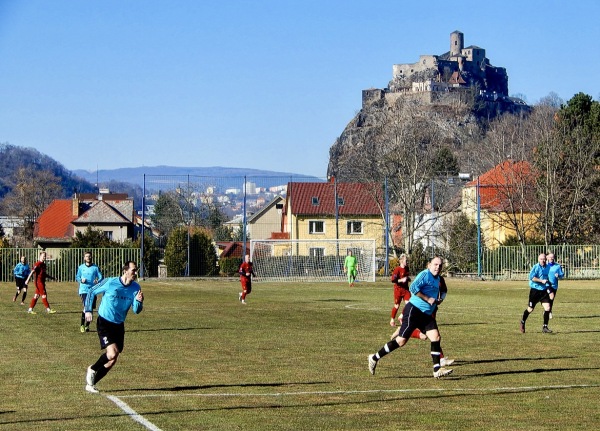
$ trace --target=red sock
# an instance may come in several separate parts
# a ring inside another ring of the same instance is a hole
[[[393,319],[395,319],[397,314],[398,308],[394,307],[392,308],[391,317]]]
[[[37,302],[37,298],[34,296],[31,301],[30,303],[30,307],[32,310],[35,306]]]
[[[50,306],[48,302],[46,297],[44,296],[42,296],[42,301],[44,305],[47,309],[51,307]]]

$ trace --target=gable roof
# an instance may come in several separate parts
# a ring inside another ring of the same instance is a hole
[[[223,247],[223,250],[218,258],[237,257],[242,258],[243,250],[244,250],[243,246],[243,242],[239,241],[231,241],[233,242],[220,243],[222,242],[217,243],[219,248]],[[246,252],[249,253],[250,251],[250,243],[246,241]]]
[[[510,203],[510,198],[511,190],[523,189],[523,193],[524,199],[517,198],[516,201],[526,201],[530,204],[534,205],[535,183],[537,175],[529,162],[525,161],[520,161],[506,160],[485,173],[479,176],[479,187],[480,205],[482,209],[486,209],[494,211],[504,211]],[[465,187],[477,187],[477,178],[465,184]]]
[[[535,176],[534,171],[530,163],[526,161],[515,161],[509,159],[497,165],[493,168],[478,177],[480,186],[493,186],[518,184],[525,180],[530,179],[531,184],[534,184],[535,180]],[[464,185],[467,187],[472,187],[477,185],[477,178]]]
[[[300,182],[288,183],[287,198],[291,205],[291,214],[296,215],[324,215],[335,216],[335,193],[337,188],[337,198],[343,200],[343,204],[338,205],[338,215],[343,216],[379,216],[383,207],[383,193],[380,185],[360,183],[342,183],[324,182],[320,183]],[[313,204],[313,197],[317,200],[317,205]]]
[[[91,207],[76,219],[71,222],[74,224],[106,224],[125,223],[129,223],[130,221],[114,208],[104,201],[97,201],[91,205]]]
[[[254,222],[270,209],[277,204],[284,201],[284,197],[277,195],[279,196],[276,196],[268,203],[258,211],[247,218],[247,223],[252,223]]]
[[[52,202],[37,219],[34,229],[34,238],[72,239],[74,233],[74,228],[71,222],[77,218],[73,214],[73,201],[65,199],[57,199]]]
[[[123,224],[133,224],[133,199],[117,200],[90,200],[82,201],[79,196],[74,199],[56,199],[43,211],[36,221],[34,228],[34,237],[36,241],[53,242],[71,242],[75,232],[75,225],[81,224],[90,225]],[[75,215],[78,211],[79,216]]]

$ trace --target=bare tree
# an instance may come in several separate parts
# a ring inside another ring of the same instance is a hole
[[[538,106],[536,107],[543,106],[550,107],[556,109],[554,110],[558,110],[564,102],[564,101],[558,94],[554,92],[550,92],[547,96],[542,97],[536,105]]]
[[[535,184],[537,173],[532,166],[533,152],[535,145],[536,131],[530,116],[519,114],[506,114],[492,122],[481,147],[478,152],[480,163],[480,173],[493,169],[493,174],[481,187],[488,190],[480,190],[480,194],[493,200],[485,203],[483,198],[482,205],[493,206],[493,211],[488,212],[489,217],[493,219],[495,224],[515,233],[518,242],[524,248],[527,242],[537,235],[540,204],[536,194]]]
[[[441,129],[439,123],[433,120],[430,112],[423,109],[423,105],[414,100],[399,98],[393,105],[385,105],[377,111],[376,120],[369,122],[369,117],[357,117],[363,132],[358,140],[354,134],[355,142],[347,142],[343,152],[339,155],[334,173],[339,179],[366,182],[377,185],[379,194],[385,178],[388,182],[388,193],[391,206],[398,208],[402,215],[402,247],[409,251],[413,249],[414,233],[423,221],[418,218],[418,213],[423,204],[425,188],[430,184],[435,158],[440,147],[445,144],[446,135]]]
[[[62,190],[60,183],[60,179],[54,175],[51,171],[44,170],[40,171],[31,170],[24,168],[19,168],[15,174],[14,181],[15,185],[11,192],[7,194],[2,203],[6,213],[12,215],[22,218],[25,226],[23,235],[27,241],[33,240],[33,224],[50,203],[61,196]]]

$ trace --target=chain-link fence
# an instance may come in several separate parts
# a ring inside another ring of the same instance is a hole
[[[127,261],[140,262],[140,248],[104,248],[91,250],[75,248],[57,248],[55,249],[46,249],[46,262],[48,274],[62,282],[75,280],[77,269],[84,262],[83,257],[85,252],[91,251],[94,263],[98,265],[104,277],[120,276],[123,264]],[[25,256],[31,269],[37,260],[38,261],[40,249],[34,248],[0,248],[0,280],[5,282],[14,280],[13,269],[20,261],[21,256]]]
[[[223,168],[223,176],[167,175],[144,175],[142,215],[144,229],[150,230],[161,257],[159,263],[168,276],[183,276],[228,275],[230,271],[222,269],[212,255],[237,259],[237,264],[228,266],[237,267],[244,253],[249,250],[249,239],[269,239],[276,233],[283,233],[284,205],[289,184],[297,182],[325,182],[325,179],[304,176],[276,175],[263,176],[259,175],[237,176],[227,174],[227,169]],[[213,255],[205,245],[207,237],[213,245]],[[160,269],[144,268],[149,273],[159,273]],[[147,253],[147,243],[142,249]]]
[[[595,279],[600,277],[600,245],[560,245],[547,248],[541,245],[523,247],[515,246],[503,246],[493,250],[484,250],[482,260],[482,276],[489,279],[502,279],[523,280],[527,279],[532,266],[538,262],[538,256],[542,253],[554,253],[556,262],[562,266],[567,278],[576,279]]]
[[[351,187],[334,179],[284,175],[229,175],[224,167],[222,176],[161,175],[144,175],[141,217],[145,232],[140,249],[110,249],[94,250],[94,260],[110,275],[118,275],[118,269],[125,260],[137,260],[141,266],[141,276],[149,277],[212,276],[234,276],[244,254],[250,251],[250,241],[271,239],[302,240],[375,239],[377,274],[388,274],[388,258],[399,252],[415,253],[415,249],[405,250],[404,216],[400,208],[388,199],[387,181],[381,184],[371,183],[363,188]],[[461,191],[465,183],[453,178],[436,179],[425,186],[424,199],[413,228],[414,244],[422,244],[422,261],[438,253],[450,263],[457,258],[448,241],[447,221],[467,208],[474,220],[477,209],[476,196],[463,193],[461,206]],[[544,246],[510,247],[487,247],[475,237],[464,240],[471,247],[464,254],[468,260],[468,271],[489,279],[525,279],[540,253],[546,251]],[[570,245],[551,248],[560,264],[564,265],[570,278],[600,278],[600,246],[593,245],[585,246]],[[66,281],[73,279],[78,264],[82,263],[84,249],[47,249],[49,272]],[[0,276],[2,281],[12,280],[12,270],[23,254],[32,265],[37,260],[39,249],[0,249]],[[492,236],[483,222],[479,226],[483,239]],[[369,199],[375,202],[376,211],[365,213]],[[298,187],[294,184],[309,184],[309,187]],[[355,203],[357,209],[348,211]]]

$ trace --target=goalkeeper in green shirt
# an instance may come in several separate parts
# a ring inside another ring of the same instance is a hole
[[[354,282],[356,278],[357,272],[357,258],[353,255],[351,250],[348,250],[347,255],[345,259],[344,266],[344,271],[347,275],[350,287],[354,287]]]

